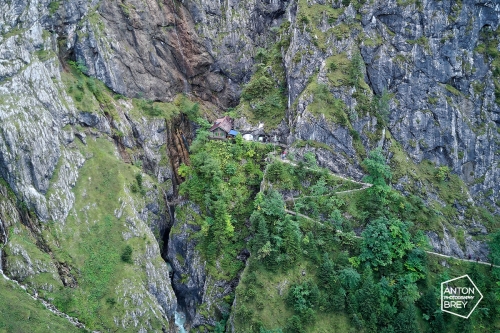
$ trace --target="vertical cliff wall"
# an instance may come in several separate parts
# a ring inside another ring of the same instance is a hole
[[[86,278],[79,272],[102,245],[111,229],[120,237],[111,239],[117,251],[108,259],[115,263],[119,280],[106,280],[93,309],[119,313],[110,320],[92,323],[96,328],[169,329],[168,318],[172,318],[176,301],[158,243],[174,222],[165,201],[175,201],[176,185],[182,181],[176,170],[180,163],[188,163],[187,148],[194,133],[192,123],[181,117],[177,94],[184,93],[215,110],[213,114],[229,110],[242,131],[275,136],[300,156],[312,150],[321,164],[334,171],[360,179],[365,174],[359,163],[369,150],[381,145],[395,171],[393,186],[407,195],[416,194],[441,217],[433,225],[423,225],[437,251],[464,257],[469,252],[484,258],[488,252],[481,240],[489,231],[488,219],[499,212],[500,97],[499,5],[493,1],[474,0],[450,1],[325,1],[321,0],[261,1],[148,0],[92,1],[13,0],[0,5],[0,174],[25,212],[32,211],[32,224],[22,225],[19,218],[3,219],[8,241],[4,253],[5,271],[69,311],[78,312],[78,307],[66,303],[66,295],[82,290],[82,298],[92,291],[85,286],[95,266],[88,266]],[[209,293],[202,258],[187,238],[187,220],[177,219],[165,254],[178,272],[173,280],[191,296],[185,301],[216,304],[209,312],[189,314],[196,325],[213,324],[218,317],[220,300],[235,286],[220,284],[221,292]],[[434,177],[439,168],[449,168],[448,176],[451,192]],[[120,259],[121,253],[127,245],[133,247],[132,264]],[[272,123],[258,125],[258,121],[272,118]],[[71,247],[82,242],[92,247]]]

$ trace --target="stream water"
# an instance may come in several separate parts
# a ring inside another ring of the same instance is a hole
[[[186,331],[184,327],[184,324],[186,320],[184,313],[181,313],[176,311],[175,314],[175,323],[179,330],[178,329],[178,333],[186,333]]]
[[[1,220],[0,223],[0,230],[2,234],[5,243],[0,245],[0,275],[6,280],[11,282],[15,284],[22,289],[33,299],[42,303],[48,310],[57,315],[66,319],[75,326],[79,328],[85,328],[84,324],[78,321],[78,319],[72,317],[64,313],[59,310],[53,305],[38,296],[38,294],[35,290],[34,294],[32,294],[27,290],[26,286],[22,285],[17,281],[10,278],[4,273],[3,268],[3,248],[7,242],[7,236],[4,229]],[[175,324],[178,328],[178,333],[187,333],[184,327],[185,322],[186,318],[185,314],[181,312],[175,312]]]

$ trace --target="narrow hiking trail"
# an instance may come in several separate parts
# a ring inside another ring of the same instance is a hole
[[[465,262],[469,262],[474,263],[500,268],[500,266],[498,265],[494,265],[491,263],[480,261],[479,260],[465,259],[447,255],[431,251],[428,251],[424,250],[425,253],[438,256],[445,258],[453,259]],[[314,222],[324,227],[324,223],[303,214],[294,212],[286,209],[285,210],[286,213],[304,218]],[[354,237],[359,239],[363,239],[363,237],[356,235],[354,235]],[[342,234],[342,232],[336,231],[336,233]]]
[[[304,198],[326,196],[328,195],[352,193],[370,188],[373,184],[366,183],[354,180],[348,178],[329,171],[330,174],[338,178],[361,185],[363,186],[358,189],[349,190],[330,193],[321,195],[313,196],[307,196],[296,198],[292,197],[285,200],[286,201],[290,201],[299,199]],[[458,260],[464,262],[468,262],[480,264],[498,268],[500,268],[500,265],[494,265],[491,263],[470,259],[465,259],[447,255],[431,251],[423,251],[427,253],[445,258]],[[312,221],[322,226],[325,224],[306,215],[286,209],[284,211],[288,214],[301,217]],[[268,164],[267,164],[263,174],[263,178],[260,185],[260,193],[265,189],[266,177],[267,171],[271,161],[268,161]],[[297,164],[289,160],[283,159],[279,159],[274,156],[274,160],[284,163],[287,163],[296,167],[298,167]],[[303,167],[309,170],[316,171],[316,169],[308,167]],[[363,237],[355,235],[355,238],[361,239]]]
[[[336,177],[344,180],[347,181],[361,185],[362,185],[362,188],[344,191],[335,192],[335,194],[347,193],[351,193],[356,191],[360,191],[368,188],[372,186],[373,186],[373,184],[367,183],[362,182],[351,179],[348,178],[330,171],[329,172],[330,174]],[[287,163],[297,167],[298,165],[295,163],[289,160],[281,160],[282,163]],[[318,171],[313,168],[307,167],[304,168],[313,171]]]
[[[329,170],[327,171],[335,177],[350,182],[361,185],[362,187],[358,189],[354,189],[350,190],[334,192],[326,194],[315,196],[305,196],[300,198],[312,197],[327,196],[327,195],[351,193],[364,190],[374,185],[373,184],[367,183],[362,182],[351,179],[335,173]],[[271,164],[271,158],[266,162],[268,162],[264,171],[262,180],[260,186],[260,192],[264,191],[264,186],[266,182],[266,177],[269,165]],[[290,160],[276,158],[274,155],[274,160],[282,163],[286,163],[298,167],[298,165]],[[319,171],[316,169],[304,166],[304,168],[308,170],[315,171]],[[292,199],[298,199],[296,198],[291,198],[286,200],[288,201]]]

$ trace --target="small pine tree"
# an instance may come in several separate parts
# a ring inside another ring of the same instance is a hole
[[[489,256],[492,263],[496,265],[500,265],[500,230],[499,230],[494,233],[490,235],[490,239],[489,244],[490,249]]]
[[[367,267],[363,273],[362,279],[363,283],[360,288],[356,292],[357,303],[359,304],[358,312],[362,315],[363,319],[367,321],[370,320],[372,313],[379,314],[380,310],[380,305],[382,302],[380,291],[380,286],[374,283],[373,274],[371,269]]]
[[[444,321],[442,312],[438,311],[440,312],[436,312],[434,320],[431,323],[431,328],[433,333],[437,333],[446,332],[445,322]]]
[[[234,228],[231,222],[231,217],[228,212],[227,205],[222,199],[216,201],[213,206],[215,207],[214,211],[215,211],[214,217],[213,219],[214,221],[212,226],[210,226],[210,230],[213,234],[213,238],[208,241],[212,242],[216,242],[218,245],[218,249],[220,250],[226,245],[232,237],[234,232]]]
[[[421,309],[423,314],[430,316],[436,311],[437,307],[437,300],[436,296],[435,291],[432,287],[425,292],[419,300],[418,303],[419,308]]]
[[[285,221],[285,225],[283,233],[284,247],[285,251],[289,256],[292,263],[299,257],[301,250],[301,244],[300,240],[301,240],[299,228],[296,222],[291,220],[290,216],[286,216]]]
[[[132,264],[133,263],[132,258],[133,249],[132,248],[130,245],[126,245],[126,246],[123,251],[121,257],[122,261],[128,263]]]
[[[357,287],[357,286],[360,281],[360,275],[355,269],[351,268],[345,268],[340,271],[338,276],[342,285],[345,289],[352,290]]]
[[[390,168],[387,164],[380,148],[377,148],[369,153],[368,158],[364,160],[362,164],[368,172],[368,176],[363,177],[363,181],[373,184],[374,185],[367,190],[368,197],[365,201],[364,208],[372,217],[377,217],[385,214],[388,201],[387,199],[392,188],[386,184],[391,180],[392,176]]]
[[[363,72],[364,65],[363,60],[360,54],[356,53],[352,58],[349,68],[349,84],[356,87],[359,87],[359,82],[363,77],[364,73]]]
[[[263,213],[267,216],[278,218],[283,217],[285,214],[284,210],[285,204],[282,196],[275,190],[270,190],[267,194],[264,200],[261,202],[260,207]]]
[[[387,124],[389,120],[391,94],[384,88],[380,96],[375,97],[374,102],[376,111],[382,121],[383,124]]]
[[[416,309],[414,305],[410,305],[400,313],[397,316],[394,323],[395,333],[418,333],[417,316]]]
[[[333,283],[335,279],[336,274],[333,261],[330,259],[327,253],[325,253],[323,257],[323,260],[320,267],[318,271],[318,279],[321,287],[328,290],[334,288]]]
[[[302,326],[301,319],[296,315],[295,315],[290,318],[287,319],[285,329],[285,333],[303,333],[303,331],[304,331]]]
[[[267,224],[262,214],[253,212],[255,213],[251,215],[253,218],[255,214],[256,216],[253,222],[257,222],[256,231],[253,241],[253,247],[252,247],[255,254],[257,254],[259,250],[263,248],[270,240],[268,231]]]

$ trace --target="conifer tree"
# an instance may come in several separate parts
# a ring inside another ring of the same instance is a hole
[[[270,240],[266,221],[262,215],[258,212],[254,212],[251,219],[253,224],[257,222],[255,235],[253,241],[253,247],[252,247],[254,254],[257,254],[259,250],[263,248]]]
[[[297,259],[300,254],[301,249],[300,238],[301,240],[300,233],[298,226],[296,222],[292,220],[290,216],[285,217],[284,229],[283,233],[284,247],[286,253],[290,257],[290,261],[293,262]]]
[[[318,279],[321,287],[328,290],[329,289],[333,288],[334,284],[335,276],[336,275],[333,262],[329,257],[327,253],[325,253],[320,267],[318,271]]]
[[[386,164],[385,159],[380,148],[377,148],[369,153],[368,158],[364,160],[362,164],[368,171],[368,176],[363,177],[363,181],[373,184],[374,185],[367,190],[369,197],[365,204],[365,209],[374,217],[385,215],[385,207],[388,202],[387,198],[391,190],[387,183],[392,177],[390,167]]]
[[[215,209],[214,211],[213,224],[210,228],[210,232],[213,237],[212,242],[217,242],[219,250],[228,244],[230,238],[232,238],[234,232],[234,228],[231,222],[231,217],[228,212],[227,205],[223,200],[217,200],[214,204]]]
[[[432,332],[434,333],[438,333],[445,332],[446,330],[442,312],[438,311],[440,312],[436,312],[434,320],[431,323]]]
[[[418,333],[417,316],[416,309],[414,305],[410,305],[397,315],[394,325],[395,333]]]
[[[348,290],[352,290],[357,287],[357,286],[360,281],[360,275],[357,271],[352,268],[345,268],[340,271],[338,275],[341,283],[344,288]]]
[[[356,293],[357,302],[359,306],[358,311],[362,316],[364,320],[369,320],[373,312],[377,314],[377,316],[380,311],[381,298],[380,287],[379,285],[375,284],[372,271],[368,266],[364,271],[362,277],[363,282],[360,289],[357,290]]]

